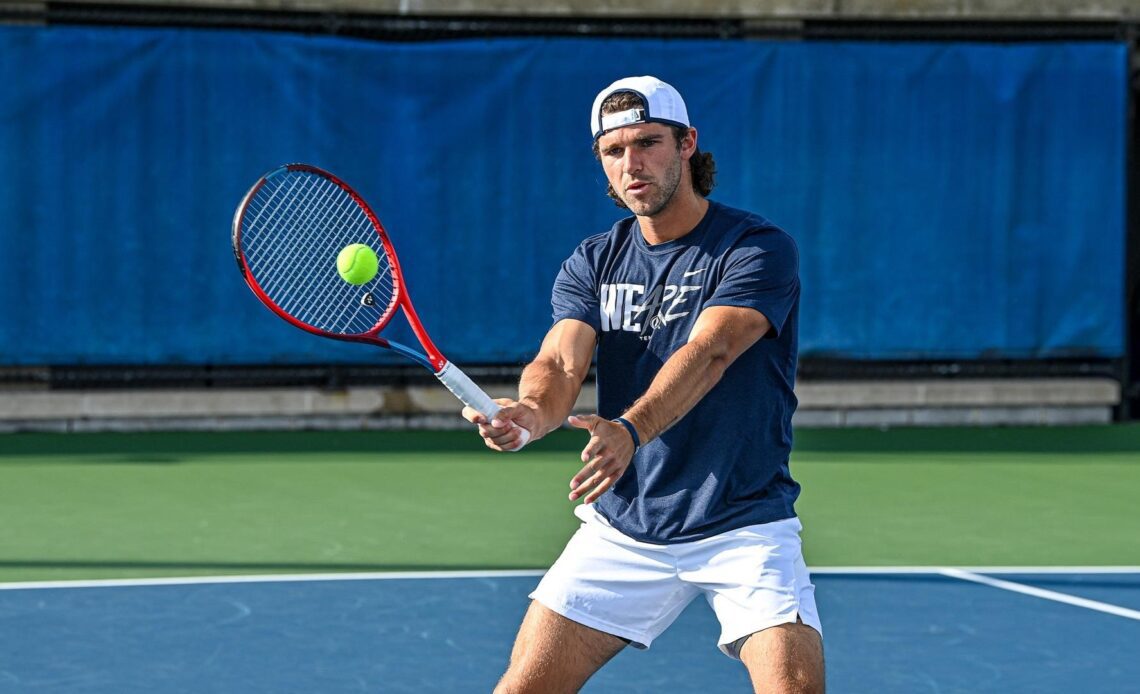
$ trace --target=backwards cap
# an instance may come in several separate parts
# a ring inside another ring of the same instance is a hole
[[[611,130],[638,123],[655,122],[684,127],[690,127],[686,106],[679,93],[670,85],[652,76],[640,76],[619,79],[601,91],[594,100],[591,116],[591,128],[594,140]],[[632,92],[642,97],[646,105],[645,109],[637,108],[602,116],[601,109],[604,99],[617,92]]]

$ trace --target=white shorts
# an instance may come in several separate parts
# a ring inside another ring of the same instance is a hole
[[[574,621],[624,639],[639,648],[648,648],[698,594],[704,594],[722,626],[718,646],[726,655],[737,658],[741,639],[760,630],[801,620],[822,634],[810,577],[801,553],[800,522],[795,517],[770,523],[745,527],[696,541],[666,545],[651,544],[635,540],[614,529],[591,505],[578,505],[574,513],[584,522],[530,597],[550,609]]]

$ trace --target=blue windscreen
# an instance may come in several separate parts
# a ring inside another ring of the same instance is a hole
[[[655,74],[683,92],[703,148],[715,154],[719,179],[713,198],[761,213],[787,229],[799,243],[802,265],[801,354],[870,359],[1081,356],[1116,357],[1123,353],[1127,53],[1124,44],[907,44],[540,38],[397,43],[252,32],[161,29],[5,27],[0,33],[0,307],[0,364],[235,363],[365,362],[382,357],[375,349],[308,336],[273,316],[245,288],[230,252],[229,229],[234,207],[260,174],[285,162],[304,161],[329,169],[360,190],[386,224],[400,256],[419,315],[444,353],[457,362],[520,362],[532,355],[549,324],[549,288],[561,262],[582,238],[607,229],[622,213],[605,198],[605,179],[590,150],[588,109],[597,90],[625,74]]]

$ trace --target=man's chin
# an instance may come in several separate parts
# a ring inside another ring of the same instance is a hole
[[[626,207],[636,215],[643,216],[655,214],[662,207],[661,201],[653,197],[639,197],[627,194],[622,196],[622,200]]]
[[[651,217],[661,212],[665,205],[657,201],[647,201],[622,199],[626,206],[633,214],[644,217],[647,216]]]

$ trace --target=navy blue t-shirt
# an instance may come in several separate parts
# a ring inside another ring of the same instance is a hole
[[[760,311],[772,325],[770,332],[741,355],[695,407],[659,437],[643,446],[615,485],[598,499],[595,507],[616,529],[638,540],[662,544],[696,540],[741,527],[793,517],[799,486],[790,475],[788,464],[792,443],[791,418],[797,404],[793,389],[796,366],[799,292],[798,251],[792,237],[760,216],[710,201],[708,211],[696,228],[682,238],[651,246],[644,240],[635,216],[618,221],[608,232],[587,238],[563,264],[552,293],[553,320],[574,319],[591,325],[597,333],[598,415],[608,418],[618,417],[647,389],[665,361],[686,342],[701,309],[712,306],[748,307]]]

